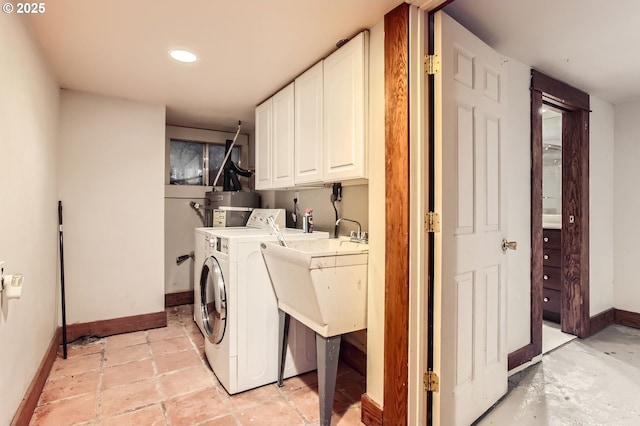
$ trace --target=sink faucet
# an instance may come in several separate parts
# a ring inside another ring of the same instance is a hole
[[[339,218],[335,224],[335,230],[334,234],[335,238],[338,238],[338,228],[341,222],[349,222],[353,223],[357,225],[357,231],[352,231],[350,235],[350,239],[352,242],[367,243],[368,241],[368,237],[367,232],[361,232],[361,226],[359,222],[355,220],[344,218]]]

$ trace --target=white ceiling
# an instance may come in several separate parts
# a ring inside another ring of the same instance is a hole
[[[640,39],[640,0],[631,0],[456,0],[445,8],[449,14],[499,52],[506,55],[597,97],[615,104],[640,99],[640,58],[637,50]]]
[[[62,87],[147,102],[167,105],[167,120],[170,124],[234,131],[238,120],[243,120],[243,132],[252,131],[255,106],[333,50],[337,41],[351,36],[382,21],[384,15],[404,0],[56,0],[47,2],[45,14],[29,16],[29,20]],[[640,40],[640,0],[456,0],[444,9],[498,51],[612,103],[640,99],[640,60],[635,47]],[[189,48],[200,57],[195,64],[180,64],[170,59],[167,53],[170,48]]]
[[[41,15],[31,15],[29,20],[62,87],[77,90],[167,105],[167,119],[170,124],[221,130],[236,130],[238,120],[243,120],[243,133],[253,127],[255,106],[282,87],[307,68],[336,49],[336,42],[353,35],[382,21],[385,14],[404,0],[54,0],[46,3],[46,12]],[[172,48],[188,48],[200,57],[195,64],[181,64],[170,59],[167,51]]]

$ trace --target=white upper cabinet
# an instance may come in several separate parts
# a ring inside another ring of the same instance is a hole
[[[267,189],[271,188],[271,150],[273,138],[272,132],[273,110],[273,98],[270,98],[257,107],[255,111],[255,189]]]
[[[256,109],[256,162],[256,175],[255,184],[257,190],[284,188],[294,186],[294,84],[292,83],[261,104]]]
[[[368,82],[368,30],[359,34],[324,60],[324,180],[330,182],[367,177],[367,142]]]
[[[321,61],[295,79],[295,180],[295,184],[319,183],[324,180],[323,159],[323,61]]]
[[[272,188],[282,188],[289,187],[294,185],[294,83],[291,83],[273,96],[273,140],[271,154],[272,152]]]
[[[301,185],[336,182],[346,180],[367,178],[368,111],[369,31],[364,31],[301,75],[293,82],[256,108],[255,156],[256,176],[255,182],[257,190],[286,188]]]

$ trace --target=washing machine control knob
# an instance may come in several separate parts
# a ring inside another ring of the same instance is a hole
[[[215,237],[211,237],[208,239],[209,247],[211,248],[215,248],[216,246],[216,242],[217,238]]]

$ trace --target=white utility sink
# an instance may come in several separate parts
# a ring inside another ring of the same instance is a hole
[[[330,337],[366,328],[367,308],[367,280],[368,244],[352,242],[345,238],[287,242],[287,247],[279,245],[276,241],[262,244],[262,252],[278,302],[278,308],[304,324],[323,337]]]

